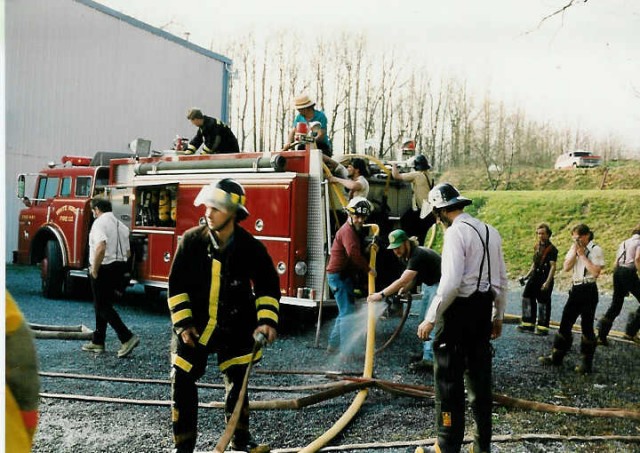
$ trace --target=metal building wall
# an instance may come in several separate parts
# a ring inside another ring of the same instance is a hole
[[[5,0],[6,66],[6,211],[6,258],[8,262],[17,244],[17,218],[21,205],[15,196],[17,173],[36,172],[49,161],[59,161],[64,154],[92,156],[96,151],[127,151],[129,143],[137,137],[151,139],[153,149],[169,149],[176,135],[192,136],[196,130],[185,117],[188,107],[199,106],[206,114],[227,120],[228,86],[228,59],[89,0]]]

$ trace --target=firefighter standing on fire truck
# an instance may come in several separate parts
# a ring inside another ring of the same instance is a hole
[[[276,339],[279,313],[280,288],[278,275],[264,245],[237,224],[249,215],[245,205],[245,191],[239,183],[231,179],[224,179],[202,188],[194,202],[195,206],[206,205],[205,224],[188,230],[180,243],[169,274],[168,302],[175,334],[173,339],[172,416],[175,452],[194,452],[196,440],[198,400],[196,382],[205,372],[208,354],[216,352],[219,369],[223,373],[226,391],[225,414],[228,421],[237,402],[247,366],[252,356],[255,334],[262,333],[270,344]],[[256,452],[268,451],[268,447],[257,445],[249,431],[249,396],[245,396],[241,413],[231,445],[233,449]],[[255,362],[262,357],[261,349],[254,358]]]
[[[226,153],[239,153],[239,147],[237,139],[228,125],[218,119],[203,115],[200,109],[194,108],[188,111],[187,117],[198,129],[197,133],[190,142],[184,154],[194,154],[202,144],[203,146],[203,152],[207,154]]]
[[[410,182],[412,189],[412,206],[400,217],[401,228],[410,236],[416,236],[418,240],[419,245],[423,246],[428,231],[432,227],[435,222],[435,217],[431,212],[427,212],[425,202],[429,192],[434,185],[433,180],[429,178],[428,172],[431,167],[426,157],[419,153],[413,160],[414,171],[400,173],[397,164],[393,162],[392,169],[392,177],[396,180]]]
[[[327,127],[328,121],[326,115],[322,111],[315,109],[315,102],[307,94],[302,94],[294,98],[294,106],[298,112],[293,122],[293,126],[288,137],[288,141],[282,148],[283,151],[289,150],[294,142],[296,133],[296,128],[298,123],[305,123],[309,124],[315,122],[320,123],[320,128],[315,137],[315,144],[317,148],[321,150],[326,157],[332,157],[333,154],[331,142],[327,134]]]

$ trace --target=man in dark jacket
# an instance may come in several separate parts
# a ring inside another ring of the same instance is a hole
[[[190,141],[187,149],[184,154],[194,154],[204,142],[203,152],[207,154],[226,153],[239,153],[239,147],[237,139],[228,125],[218,119],[202,115],[201,109],[193,108],[188,111],[187,118],[199,129],[195,137]]]
[[[208,354],[216,352],[219,369],[223,373],[226,391],[225,414],[228,420],[236,406],[247,366],[251,360],[258,361],[262,356],[262,351],[252,354],[255,342],[254,336],[261,333],[270,344],[276,339],[279,314],[280,287],[278,275],[264,245],[236,223],[248,217],[243,186],[231,179],[224,179],[216,183],[203,187],[193,203],[197,206],[206,205],[205,224],[188,230],[179,244],[169,276],[168,301],[174,331],[172,383],[172,415],[174,442],[178,453],[193,452],[196,444],[198,400],[196,382],[205,372]],[[268,447],[257,445],[249,431],[249,398],[245,394],[239,419],[231,445],[232,449],[253,452],[268,451]]]
[[[519,279],[520,283],[525,286],[522,297],[522,320],[517,330],[524,332],[532,332],[538,335],[548,335],[549,329],[551,309],[551,298],[554,285],[554,278],[558,253],[557,248],[551,243],[550,239],[552,232],[548,224],[540,223],[536,229],[537,241],[535,245],[532,265],[528,273]]]

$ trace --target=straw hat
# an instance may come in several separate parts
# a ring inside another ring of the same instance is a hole
[[[314,106],[315,102],[307,95],[303,94],[298,96],[294,98],[294,104],[296,109],[301,109]]]

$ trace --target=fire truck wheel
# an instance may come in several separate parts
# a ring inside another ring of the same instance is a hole
[[[161,288],[147,285],[145,285],[144,288],[145,297],[150,305],[151,306],[156,308],[161,311],[168,311],[167,301],[165,292],[165,297],[163,297],[163,291],[167,291]]]
[[[53,240],[49,240],[46,245],[46,253],[41,265],[42,292],[45,297],[50,298],[59,298],[62,296],[63,290],[64,275],[62,263],[62,255],[61,250],[57,242]]]

